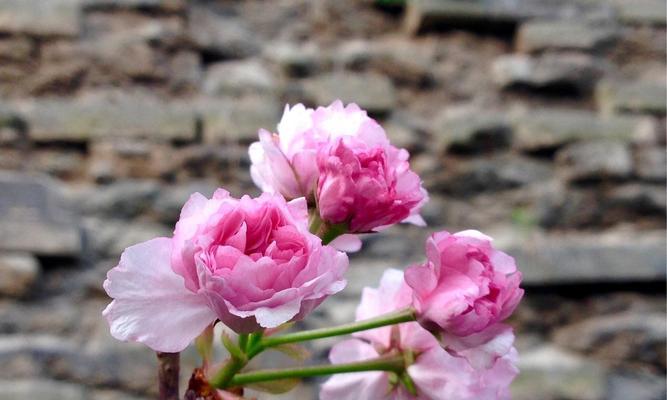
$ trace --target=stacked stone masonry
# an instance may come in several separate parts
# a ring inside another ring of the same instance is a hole
[[[409,150],[413,167],[423,178],[432,199],[423,211],[430,230],[474,228],[492,233],[498,245],[516,257],[525,277],[527,296],[511,323],[516,326],[522,373],[513,386],[515,400],[665,399],[665,184],[666,14],[663,0],[497,0],[351,0],[329,1],[287,0],[0,0],[0,366],[0,399],[147,399],[156,396],[154,355],[145,347],[113,341],[100,314],[108,300],[100,284],[125,247],[151,237],[169,235],[184,201],[195,190],[209,196],[220,185],[237,195],[258,192],[249,178],[247,148],[261,127],[274,131],[285,103],[325,104],[337,98],[365,107],[383,124],[394,143]],[[321,306],[303,326],[314,327],[351,320],[363,285],[375,285],[385,267],[401,267],[421,259],[426,231],[403,226],[364,239],[364,250],[353,256],[348,289]],[[317,381],[306,381],[292,398],[317,399]],[[325,359],[330,340],[313,343],[313,363]],[[183,355],[184,372],[198,361],[193,351]],[[266,358],[267,366],[286,362],[278,356]]]

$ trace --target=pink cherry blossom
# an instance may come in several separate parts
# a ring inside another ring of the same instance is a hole
[[[258,198],[233,198],[220,188],[210,200],[198,193],[193,194],[183,208],[173,238],[158,238],[127,248],[121,257],[120,263],[108,273],[104,286],[112,301],[104,311],[114,338],[141,342],[158,351],[175,352],[183,350],[207,325],[218,319],[237,332],[245,333],[278,326],[286,322],[301,319],[330,295],[342,290],[346,283],[343,277],[348,265],[347,256],[329,246],[323,246],[320,239],[308,232],[306,200],[302,198],[287,202],[280,195],[264,194]]]
[[[317,204],[325,210],[321,214],[328,222],[337,223],[345,222],[354,227],[353,232],[363,232],[402,221],[423,224],[418,211],[428,197],[417,175],[409,169],[408,152],[391,146],[385,132],[380,125],[355,104],[344,106],[342,102],[336,101],[329,106],[309,109],[300,104],[286,108],[278,127],[277,135],[263,130],[259,134],[260,140],[250,145],[251,174],[254,181],[265,192],[280,193],[289,199],[305,196],[311,204]],[[345,166],[345,171],[336,171],[337,166]],[[345,198],[335,199],[337,194],[344,194]]]
[[[509,399],[508,385],[518,372],[515,366],[517,359],[516,351],[512,345],[513,336],[509,328],[502,330],[502,337],[490,337],[480,348],[461,345],[459,349],[460,353],[443,348],[433,335],[414,321],[397,326],[380,328],[354,334],[355,338],[338,343],[331,350],[330,361],[335,364],[361,361],[379,357],[384,354],[410,351],[416,359],[406,370],[416,389],[416,397],[399,383],[391,379],[389,373],[378,371],[334,375],[322,386],[320,396],[321,400],[386,399],[482,400]],[[361,302],[357,310],[357,320],[369,318],[404,308],[411,303],[412,289],[404,283],[403,273],[397,270],[387,270],[383,276],[379,288],[364,288]],[[477,352],[490,352],[492,347],[497,350],[492,361],[486,364],[471,362],[478,360]],[[495,345],[494,340],[506,343],[509,338],[509,346]]]
[[[428,328],[436,328],[456,336],[467,336],[484,330],[507,318],[517,306],[524,292],[520,287],[521,276],[512,257],[493,248],[491,238],[477,231],[470,230],[452,234],[444,231],[433,234],[427,241],[426,246],[427,260],[424,264],[411,267],[406,271],[405,278],[414,291],[415,304],[421,323]]]
[[[368,232],[406,220],[421,225],[425,224],[419,215],[420,208],[427,200],[427,194],[418,175],[409,168],[407,151],[393,147],[388,142],[384,143],[380,141],[373,143],[354,137],[337,138],[333,143],[320,149],[317,160],[320,171],[316,198],[322,219],[333,224],[345,223],[350,232]]]

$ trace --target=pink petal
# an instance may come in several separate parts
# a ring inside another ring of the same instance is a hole
[[[338,237],[328,244],[340,251],[343,251],[349,253],[356,252],[360,250],[362,246],[362,242],[357,235],[349,234],[345,234]]]
[[[383,372],[363,372],[359,373],[338,374],[329,379],[321,388],[320,395],[320,400],[346,400],[369,399],[382,399],[387,398],[387,394],[389,390],[389,386],[387,374]],[[362,341],[354,339],[349,339],[335,345],[332,349],[330,355],[331,362],[335,364],[361,361],[378,357],[378,354],[372,346]]]
[[[103,312],[110,326],[112,336],[120,340],[141,342],[156,351],[169,352],[180,352],[212,322],[216,319],[216,315],[209,307],[205,298],[185,288],[183,277],[173,272],[170,265],[171,249],[171,240],[167,238],[157,238],[127,248],[122,255],[118,266],[109,271],[104,287],[108,295],[114,299]]]

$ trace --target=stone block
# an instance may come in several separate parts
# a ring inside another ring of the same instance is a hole
[[[278,82],[272,71],[267,68],[264,63],[256,59],[250,59],[248,60],[233,61],[217,63],[209,66],[207,70],[203,85],[203,90],[207,95],[236,96],[247,93],[268,94],[273,95],[278,92]]]
[[[261,49],[260,42],[248,25],[241,18],[221,13],[208,7],[194,5],[189,8],[188,20],[189,35],[196,46],[207,54],[215,58],[223,59],[248,57],[259,53]]]
[[[594,139],[614,139],[629,142],[643,142],[653,140],[657,128],[655,122],[649,118],[630,116],[602,116],[586,111],[570,109],[539,109],[513,113],[512,118],[512,123],[514,130],[514,146],[522,150],[533,151],[556,148],[575,141]]]
[[[25,34],[33,36],[54,36],[73,37],[78,35],[80,30],[81,8],[81,0],[0,0],[0,32],[15,34]]]
[[[575,181],[582,181],[612,179],[624,179],[629,177],[633,169],[633,164],[632,155],[629,146],[621,141],[604,140],[573,143],[567,146],[558,152],[556,156],[557,163],[561,166],[568,180]]]
[[[196,107],[203,123],[204,140],[209,143],[234,143],[238,142],[249,143],[258,139],[258,132],[261,127],[273,132],[279,121],[282,105],[276,97],[251,95],[239,99],[203,98],[198,100]]]
[[[501,87],[527,87],[537,89],[543,89],[563,87],[572,88],[583,91],[589,88],[598,78],[602,72],[600,62],[588,55],[571,53],[567,54],[545,54],[541,56],[533,57],[521,54],[505,55],[498,58],[494,61],[491,68],[493,80]]]
[[[29,254],[12,253],[0,254],[0,295],[17,296],[22,296],[26,295],[33,284],[38,277],[40,272],[40,268],[39,263],[35,257]]]
[[[39,177],[8,172],[0,173],[0,233],[0,250],[28,252],[40,255],[78,256],[81,250],[81,239],[78,223],[53,182],[45,177]]]
[[[374,114],[385,114],[390,112],[396,104],[397,98],[395,89],[391,81],[384,76],[374,73],[341,73],[335,72],[309,80],[305,85],[306,96],[318,105],[328,105],[335,100],[339,99],[346,104],[352,102],[356,103],[362,108]]]
[[[25,380],[14,380],[0,381],[0,400],[34,399],[47,400],[88,400],[84,386],[70,383],[66,383],[53,380],[39,379],[27,379]]]
[[[664,231],[650,231],[640,232],[613,230],[598,234],[545,234],[538,232],[525,232],[509,229],[503,229],[495,231],[490,230],[490,235],[495,238],[496,245],[515,258],[523,275],[523,283],[530,285],[577,284],[581,283],[641,281],[646,282],[664,282],[667,261],[664,249],[665,235]]]
[[[645,147],[637,150],[636,157],[636,172],[639,177],[644,180],[664,183],[667,178],[667,153],[665,147]]]
[[[537,52],[545,50],[564,50],[593,51],[598,50],[614,42],[618,36],[618,32],[614,27],[589,23],[564,20],[556,21],[546,21],[537,20],[525,22],[521,26],[517,35],[517,49],[522,52]]]
[[[667,102],[667,88],[664,82],[632,81],[633,82],[603,81],[597,85],[595,96],[598,107],[602,112],[607,114],[620,113],[626,113],[651,114],[660,116],[664,116],[666,112]]]
[[[472,0],[468,1],[454,0],[408,0],[406,6],[404,25],[406,31],[410,33],[416,33],[432,29],[457,27],[461,26],[482,29],[496,28],[501,29],[512,29],[519,22],[527,18],[552,16],[558,12],[559,8],[557,3],[553,3],[527,0],[504,1]]]
[[[95,91],[73,98],[48,97],[18,102],[14,106],[28,123],[31,141],[60,141],[85,142],[91,139],[110,137],[145,137],[158,140],[194,140],[196,123],[194,110],[187,101],[165,101],[154,95],[145,92]]]
[[[615,0],[613,3],[615,10],[621,22],[631,25],[645,25],[664,26],[667,22],[667,6],[663,0],[637,0],[630,2],[623,0]]]

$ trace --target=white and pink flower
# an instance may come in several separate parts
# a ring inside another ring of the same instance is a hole
[[[476,346],[461,346],[458,352],[443,347],[433,335],[415,322],[408,322],[397,326],[385,327],[353,334],[356,338],[337,343],[331,350],[330,359],[333,364],[363,361],[389,354],[409,352],[414,361],[405,371],[414,385],[417,394],[411,393],[402,383],[388,372],[378,371],[335,375],[323,385],[320,394],[321,400],[386,399],[477,400],[509,399],[509,384],[518,372],[516,367],[517,353],[512,344],[514,337],[509,327],[501,326],[490,331],[491,336],[479,341]],[[361,302],[357,310],[357,320],[366,319],[408,307],[412,301],[412,290],[404,281],[402,271],[390,270],[385,271],[378,289],[364,288]],[[494,357],[487,357],[492,352]]]
[[[114,338],[141,342],[158,351],[175,352],[183,350],[206,326],[218,319],[236,332],[245,333],[276,327],[286,322],[301,319],[329,296],[343,289],[346,283],[343,277],[348,265],[347,256],[329,246],[322,246],[320,238],[308,232],[306,200],[302,198],[287,202],[279,195],[265,194],[255,199],[245,196],[239,200],[232,197],[220,188],[210,200],[198,193],[193,194],[183,208],[173,238],[158,238],[127,248],[121,257],[120,263],[108,273],[104,288],[113,300],[104,311]]]

